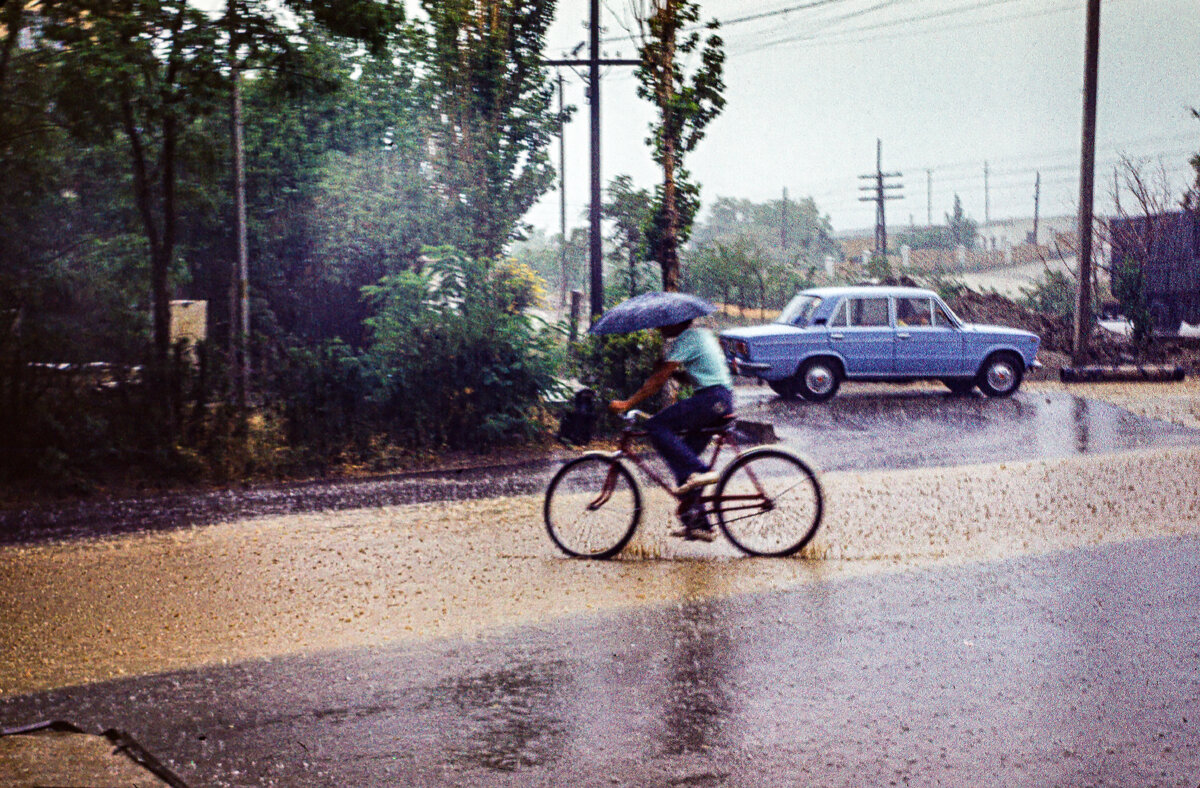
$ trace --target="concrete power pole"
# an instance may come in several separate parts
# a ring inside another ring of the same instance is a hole
[[[1087,40],[1085,62],[1084,100],[1081,147],[1079,217],[1078,222],[1079,244],[1079,269],[1073,340],[1074,363],[1083,363],[1087,351],[1092,319],[1091,305],[1092,247],[1095,147],[1100,9],[1100,0],[1088,0],[1087,13]]]
[[[567,284],[567,265],[566,208],[565,179],[565,128],[560,131],[559,159],[560,163],[559,174],[560,208],[560,268],[561,282],[559,307],[561,312],[566,306]],[[559,114],[561,119],[564,109],[564,89],[563,78],[561,73],[557,75]]]
[[[985,224],[990,224],[990,193],[989,178],[990,172],[988,163],[985,159],[984,166],[985,205]]]
[[[1038,171],[1035,178],[1034,215],[1032,239],[1034,245],[1038,244],[1040,196],[1040,171]]]
[[[782,191],[781,224],[781,247],[786,252],[788,243],[787,236],[787,224],[788,194],[785,186]]]
[[[932,175],[932,169],[927,169],[927,226],[932,228]]]

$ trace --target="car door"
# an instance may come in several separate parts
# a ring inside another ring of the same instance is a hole
[[[889,300],[887,296],[849,296],[838,306],[829,324],[829,335],[831,347],[843,357],[848,377],[862,377],[885,376],[894,374],[894,331],[891,324]]]
[[[965,373],[963,357],[964,337],[935,299],[927,296],[904,296],[895,298],[896,331],[894,348],[896,374],[917,377],[940,377],[960,375]]]

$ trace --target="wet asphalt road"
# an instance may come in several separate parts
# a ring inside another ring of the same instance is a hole
[[[582,785],[1200,785],[1200,537],[1187,535],[1057,551],[1048,554],[828,580],[819,561],[794,564],[813,580],[780,589],[707,598],[710,585],[737,569],[702,555],[592,570],[592,584],[630,575],[665,575],[680,600],[549,619],[544,624],[484,628],[479,634],[325,650],[0,697],[0,728],[58,717],[94,730],[126,729],[193,786]],[[805,452],[827,470],[913,467],[1075,456],[1200,443],[1200,433],[1064,394],[1026,392],[1008,401],[948,397],[938,392],[847,393],[821,407],[779,401],[764,390],[742,391],[741,411],[749,418],[775,422],[783,443]],[[109,530],[143,530],[265,513],[538,492],[550,467],[528,466],[497,480],[493,472],[464,472],[443,480],[422,477],[249,492],[218,505],[181,500],[177,516],[156,501],[129,503],[138,511]],[[59,535],[100,531],[93,511],[80,513]]]
[[[766,386],[742,386],[737,390],[737,407],[743,419],[773,424],[781,444],[808,456],[823,471],[914,468],[1064,457],[1151,448],[1200,444],[1200,432],[1163,421],[1138,417],[1115,405],[1058,392],[1023,391],[1010,399],[992,400],[979,395],[953,396],[941,389],[898,388],[866,389],[849,386],[831,401],[816,405],[779,399]],[[0,511],[0,545],[194,526],[262,516],[537,493],[544,487],[548,475],[569,452],[551,458],[500,467],[402,474],[366,480],[263,485],[214,491],[116,499],[101,498],[33,509]]]
[[[193,786],[578,785],[582,786],[887,785],[1187,786],[1200,783],[1200,538],[1182,536],[950,568],[926,569],[717,600],[690,601],[493,632],[484,637],[342,651],[136,678],[0,700],[0,722],[62,717],[96,730],[114,725],[128,730]]]

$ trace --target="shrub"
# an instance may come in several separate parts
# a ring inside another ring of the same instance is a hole
[[[375,401],[384,424],[397,441],[413,447],[478,448],[530,436],[540,429],[537,412],[541,399],[559,384],[555,375],[560,359],[554,328],[522,311],[523,306],[534,302],[542,284],[527,267],[466,258],[448,248],[432,250],[432,261],[421,274],[409,272],[385,278],[363,291],[374,312],[366,322],[370,335],[369,360],[382,381]]]
[[[378,376],[366,360],[339,339],[327,341],[315,348],[297,347],[288,349],[273,384],[280,397],[279,408],[286,424],[285,435],[302,462],[322,464],[338,460],[354,459],[367,448],[374,426],[370,403],[379,385]]]
[[[625,399],[634,393],[651,373],[662,354],[663,343],[660,333],[653,331],[642,331],[629,334],[593,336],[585,336],[575,347],[576,376],[582,384],[594,390],[602,404],[615,399]],[[654,410],[658,403],[652,402],[645,409]]]
[[[1035,311],[1061,319],[1068,319],[1074,316],[1077,286],[1069,275],[1061,271],[1047,270],[1043,278],[1027,288],[1021,288],[1022,296],[1019,303]]]
[[[1129,258],[1125,258],[1112,270],[1112,291],[1124,314],[1132,323],[1132,338],[1137,345],[1144,345],[1152,336],[1152,317],[1148,306],[1142,267],[1138,262]]]

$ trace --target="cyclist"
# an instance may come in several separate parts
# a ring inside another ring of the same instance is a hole
[[[710,541],[715,537],[712,526],[702,512],[696,513],[695,505],[703,488],[717,481],[719,476],[715,470],[711,470],[698,458],[712,436],[693,432],[720,423],[733,412],[732,381],[723,353],[715,336],[707,329],[694,326],[690,320],[657,329],[669,343],[663,360],[658,363],[650,376],[629,399],[612,401],[609,406],[613,412],[622,413],[659,392],[674,373],[682,372],[697,388],[693,395],[662,410],[645,424],[652,444],[670,468],[678,483],[675,492],[680,497],[683,528],[672,533],[687,539]]]

